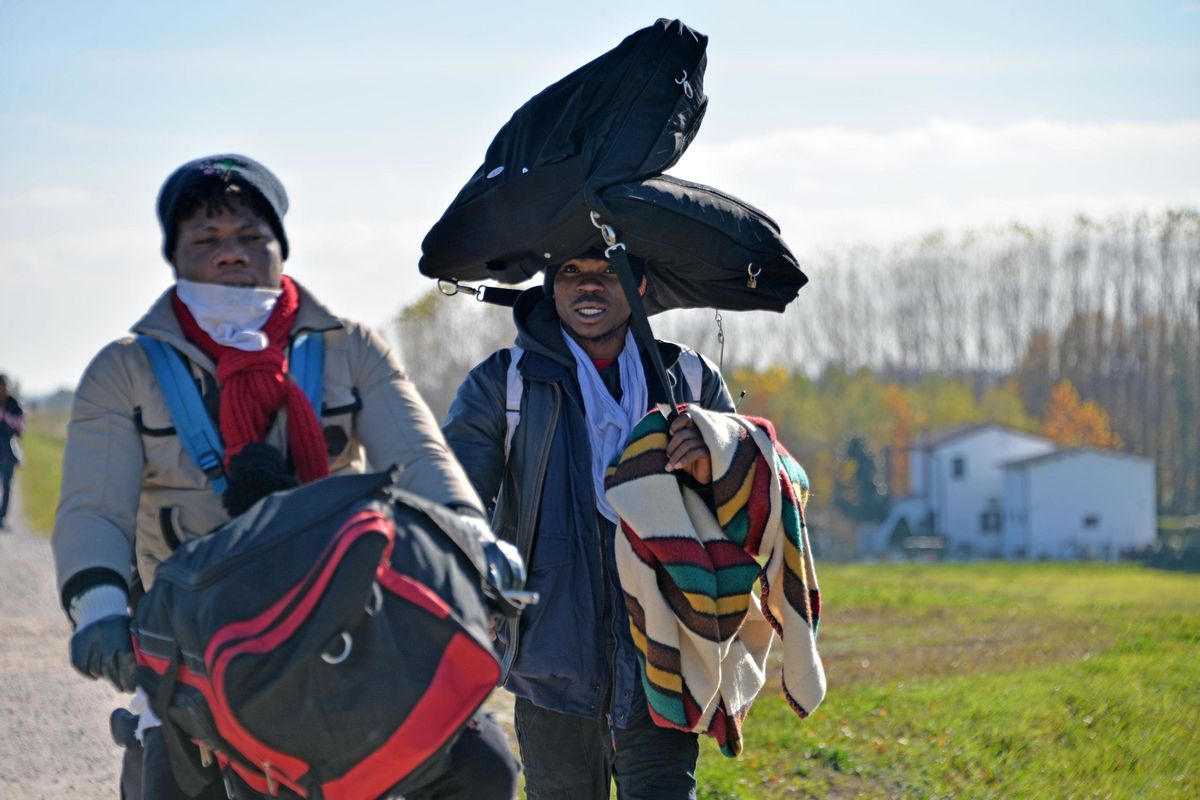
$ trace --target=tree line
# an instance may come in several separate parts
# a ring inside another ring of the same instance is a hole
[[[1191,209],[1098,220],[1080,217],[1066,229],[1035,229],[1020,225],[951,237],[938,233],[888,249],[857,247],[825,253],[802,265],[812,280],[783,314],[700,311],[669,312],[652,320],[658,335],[688,343],[722,363],[735,395],[748,392],[739,410],[772,418],[789,446],[808,465],[817,489],[827,479],[829,490],[868,455],[879,463],[881,488],[902,492],[905,448],[921,433],[961,422],[991,421],[1042,433],[1069,444],[1115,447],[1157,461],[1160,513],[1182,515],[1200,510],[1200,213]],[[508,312],[458,297],[445,298],[433,291],[397,315],[396,332],[415,379],[438,414],[443,414],[466,371],[492,350],[511,344],[514,331]]]

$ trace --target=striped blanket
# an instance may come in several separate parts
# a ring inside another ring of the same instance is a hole
[[[727,756],[738,756],[742,749],[742,722],[765,680],[766,659],[775,632],[779,634],[783,649],[782,692],[801,719],[817,708],[825,693],[825,676],[815,643],[821,601],[803,516],[809,481],[802,468],[777,441],[770,421],[693,408],[689,411],[710,450],[714,472],[710,496],[665,470],[669,423],[661,413],[652,412],[637,425],[624,452],[606,473],[606,495],[622,519],[616,542],[617,564],[652,717],[659,726],[712,735]],[[755,581],[761,579],[761,598],[754,593]]]

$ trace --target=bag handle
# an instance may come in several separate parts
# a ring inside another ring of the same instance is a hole
[[[647,317],[638,284],[628,259],[625,244],[618,241],[614,230],[610,225],[602,223],[598,212],[590,211],[592,225],[597,227],[606,246],[604,256],[614,267],[631,310],[629,325],[642,350],[649,358],[652,368],[652,374],[647,376],[649,394],[654,405],[668,404],[667,419],[673,419],[677,414],[674,392]]]
[[[154,690],[151,706],[155,713],[159,717],[169,759],[171,772],[177,784],[190,797],[197,796],[214,781],[217,774],[195,762],[190,753],[196,750],[185,738],[178,725],[169,718],[168,712],[177,681],[180,664],[180,653],[177,647],[170,659],[167,670],[162,676]]]

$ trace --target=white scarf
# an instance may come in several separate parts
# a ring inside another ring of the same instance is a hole
[[[268,336],[260,330],[271,314],[283,289],[231,286],[178,279],[176,285],[177,296],[187,307],[201,328],[218,344],[250,352],[263,351],[268,345]]]
[[[619,517],[605,496],[605,473],[608,467],[622,452],[633,429],[649,410],[648,390],[636,342],[631,331],[627,331],[623,348],[618,359],[622,397],[620,403],[615,400],[590,358],[564,328],[563,336],[576,362],[576,372],[582,395],[591,450],[592,471],[597,506],[600,513],[615,524]]]

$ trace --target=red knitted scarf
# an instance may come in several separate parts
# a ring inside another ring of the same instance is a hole
[[[286,406],[288,418],[287,428],[289,449],[300,481],[306,484],[329,474],[325,443],[321,427],[315,412],[301,388],[288,376],[285,352],[289,333],[299,308],[299,295],[294,283],[286,275],[282,279],[282,293],[262,330],[270,340],[267,348],[255,353],[217,344],[200,326],[176,293],[172,295],[173,310],[187,339],[214,360],[220,385],[219,427],[226,449],[226,464],[248,444],[263,441],[273,417],[280,408]]]

